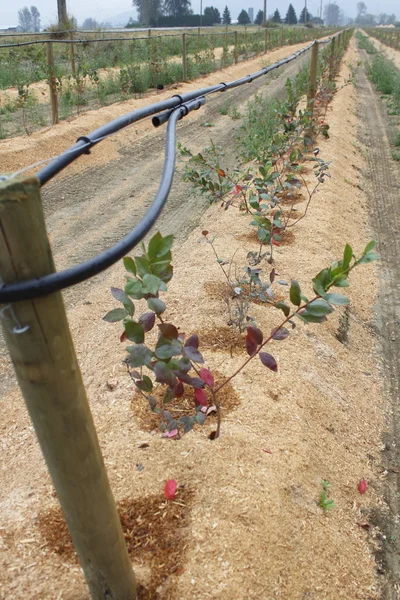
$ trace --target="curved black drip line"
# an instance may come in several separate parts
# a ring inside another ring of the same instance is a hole
[[[241,79],[227,83],[223,83],[175,96],[132,112],[113,120],[89,134],[78,139],[76,143],[36,174],[42,186],[81,155],[90,153],[90,148],[112,134],[138,121],[153,115],[158,115],[153,118],[154,127],[167,122],[165,161],[161,181],[155,198],[145,215],[129,234],[110,248],[89,260],[70,268],[35,279],[0,285],[0,304],[39,298],[82,282],[105,270],[123,257],[142,240],[156,222],[167,200],[173,180],[176,156],[176,123],[190,112],[199,108],[205,103],[206,96],[218,92],[224,92],[252,81],[294,60],[306,52],[317,42],[315,41],[290,56]],[[329,43],[337,34],[319,44]]]

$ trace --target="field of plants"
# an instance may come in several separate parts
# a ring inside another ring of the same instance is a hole
[[[216,32],[192,32],[164,35],[136,36],[108,41],[104,34],[96,42],[92,35],[85,43],[76,39],[74,45],[53,39],[54,67],[49,65],[46,53],[46,43],[38,43],[37,38],[32,45],[4,47],[8,44],[28,43],[26,37],[0,40],[4,43],[0,47],[0,139],[18,135],[29,135],[34,131],[52,123],[49,87],[50,83],[58,100],[58,119],[65,120],[91,109],[95,109],[135,96],[141,96],[150,90],[162,89],[167,86],[173,86],[180,82],[192,80],[257,55],[264,54],[276,48],[329,35],[334,31],[329,29],[285,28],[265,31],[252,28],[235,30],[228,28],[223,32],[220,27]],[[185,58],[181,57],[185,46]]]
[[[398,471],[399,460],[399,273],[400,95],[400,51],[375,31],[346,32],[254,82],[208,98],[204,107],[188,115],[178,124],[175,178],[166,207],[147,238],[117,265],[63,293],[71,332],[141,600],[211,599],[360,600],[394,599],[399,583],[400,544]],[[142,94],[152,89],[158,100],[221,82],[220,66],[225,81],[239,79],[303,47],[305,39],[268,39],[268,54],[264,55],[265,32],[246,33],[246,39],[222,31],[210,37],[188,36],[187,78],[182,77],[182,38],[134,40],[135,61],[125,55],[132,42],[110,45],[104,57],[99,43],[75,49],[76,77],[82,76],[86,105],[79,105],[80,117],[39,132],[28,123],[29,139],[8,130],[0,144],[3,171],[14,172],[39,161],[43,164],[85,133],[122,114],[154,101]],[[0,481],[0,598],[32,598],[89,599],[89,593],[59,504],[64,498],[54,489],[10,364],[3,353],[0,363],[0,383],[3,388]],[[46,225],[57,271],[81,262],[112,246],[138,223],[155,197],[164,162],[165,126],[154,129],[146,120],[102,142],[42,188]],[[147,77],[145,90],[134,87],[99,100],[99,86],[113,76],[119,87],[127,68]],[[60,110],[71,81],[69,48],[55,45]],[[20,313],[15,302],[14,314],[1,312],[7,340]],[[39,74],[25,85],[30,95],[48,76]],[[32,363],[29,380],[42,385]],[[95,69],[97,82],[82,67]],[[87,454],[76,472],[90,464]],[[92,512],[97,518],[101,499]]]

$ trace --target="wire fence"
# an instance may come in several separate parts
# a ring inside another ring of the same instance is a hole
[[[308,41],[332,34],[336,30],[299,28],[261,29],[249,28],[227,29],[214,32],[213,28],[205,31],[201,30],[159,35],[110,37],[76,38],[76,32],[70,32],[67,39],[29,39],[0,45],[0,139],[21,135],[29,135],[34,131],[87,111],[134,97],[140,97],[150,90],[160,89],[184,81],[192,80],[233,64],[268,52],[279,47]]]
[[[317,57],[315,61],[311,61],[311,69],[317,70],[318,46],[336,42],[331,44],[332,57],[344,44],[349,32],[341,32],[326,40],[319,42],[315,41],[287,58],[240,79],[196,90],[155,103],[127,114],[112,121],[85,136],[81,136],[73,146],[53,160],[36,174],[41,186],[83,154],[90,154],[90,148],[111,135],[145,118],[153,117],[153,124],[157,126],[167,123],[166,146],[165,161],[160,185],[155,198],[144,216],[131,232],[109,249],[89,260],[61,272],[52,273],[40,278],[0,286],[0,303],[7,303],[41,297],[53,292],[64,289],[88,279],[101,272],[119,260],[141,241],[153,226],[166,203],[174,175],[176,155],[176,123],[190,112],[200,108],[205,102],[207,96],[220,92],[226,93],[231,89],[247,84],[296,59],[313,48],[313,55]],[[13,175],[0,178],[6,181],[18,175],[21,171]],[[314,78],[311,73],[310,81]],[[25,171],[32,167],[27,167]]]

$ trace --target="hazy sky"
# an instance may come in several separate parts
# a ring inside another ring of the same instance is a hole
[[[76,17],[80,23],[87,17],[92,17],[99,21],[104,21],[113,16],[132,9],[132,5],[130,0],[81,0],[67,0],[68,11]],[[56,8],[57,4],[56,0],[15,0],[11,2],[7,0],[0,0],[0,27],[16,26],[18,21],[17,13],[19,9],[26,5],[35,4],[40,11],[43,25],[56,21],[57,12]],[[258,10],[263,8],[263,0],[203,0],[203,6],[214,5],[222,11],[226,3],[230,9],[232,18],[236,19],[241,9],[253,7],[256,15]],[[400,18],[399,0],[366,0],[368,11],[375,14],[384,12],[389,14],[394,13]],[[267,0],[267,14],[272,14],[277,7],[284,16],[290,0]],[[357,0],[337,0],[337,2],[348,17],[355,17]],[[320,0],[307,0],[308,10],[314,15],[319,15],[320,5]],[[291,1],[298,15],[304,5],[304,0],[293,0]],[[199,12],[200,0],[192,0],[192,7],[195,12]],[[323,0],[324,5],[329,0]]]

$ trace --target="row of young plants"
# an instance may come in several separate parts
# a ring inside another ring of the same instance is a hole
[[[349,305],[348,297],[333,290],[347,287],[352,269],[378,259],[371,241],[358,256],[347,243],[342,257],[320,271],[312,280],[313,294],[310,298],[304,294],[297,280],[293,279],[288,287],[287,299],[276,301],[270,289],[277,276],[271,247],[278,245],[282,230],[300,219],[290,217],[293,209],[292,195],[296,196],[300,187],[309,185],[300,171],[308,160],[313,166],[316,183],[309,195],[308,205],[317,188],[328,174],[328,164],[318,157],[318,152],[313,146],[314,137],[320,132],[320,115],[334,92],[331,80],[340,63],[340,53],[329,64],[330,77],[322,70],[316,102],[319,107],[314,116],[298,108],[303,73],[298,76],[297,81],[288,83],[285,105],[280,107],[279,123],[268,142],[268,156],[256,157],[256,163],[230,173],[219,164],[220,155],[213,143],[206,155],[194,155],[182,147],[182,154],[188,157],[186,177],[213,201],[218,201],[224,209],[235,207],[250,217],[250,225],[256,227],[260,248],[248,254],[248,263],[243,269],[243,282],[232,278],[234,256],[226,260],[218,256],[212,236],[208,231],[202,231],[204,239],[208,241],[221,269],[232,304],[229,308],[229,324],[246,332],[242,344],[247,355],[236,370],[221,380],[206,365],[201,349],[201,341],[197,332],[183,333],[178,323],[170,323],[164,294],[173,275],[171,250],[174,236],[154,235],[147,246],[142,243],[140,255],[123,259],[127,274],[124,288],[111,288],[112,295],[122,305],[106,314],[104,320],[111,323],[122,322],[121,342],[129,342],[124,363],[138,393],[148,403],[150,410],[159,415],[161,431],[166,438],[178,438],[197,425],[203,425],[210,415],[216,414],[216,425],[209,434],[210,439],[218,438],[221,431],[221,392],[252,360],[259,360],[269,371],[278,372],[278,363],[274,355],[268,351],[271,342],[286,340],[298,321],[305,323],[324,323],[336,307]],[[282,314],[271,331],[263,332],[248,312],[248,306],[256,299],[270,304]],[[260,264],[268,257],[267,262],[274,265],[265,282]],[[289,208],[284,211],[281,206],[282,197],[289,197]],[[329,81],[329,95],[324,91]],[[270,252],[262,252],[265,245]],[[144,302],[147,309],[141,311]]]
[[[380,28],[368,28],[366,30],[370,36],[375,38],[386,45],[391,47],[397,50],[400,50],[400,29],[396,29],[392,28],[388,29]]]
[[[70,46],[56,45],[56,89],[59,99],[59,117],[63,120],[90,108],[94,109],[144,93],[150,89],[159,88],[182,81],[184,77],[182,58],[182,38],[165,36],[127,42],[101,42],[84,45],[76,45],[75,74],[70,71]],[[31,82],[49,79],[44,46],[36,45],[0,51],[4,54],[4,60],[0,62],[0,88],[15,85],[18,90],[0,99],[0,139],[30,132],[51,123],[50,104],[41,102],[30,88]],[[237,32],[236,42],[234,32],[222,33],[198,36],[193,33],[186,38],[187,53],[186,68],[186,79],[191,80],[265,51],[265,39],[263,30],[253,33]],[[268,50],[287,44],[309,40],[311,33],[305,29],[290,30],[285,28],[282,35],[274,31],[268,32]],[[329,33],[312,30],[313,37]],[[215,50],[222,47],[222,52],[217,58]]]
[[[383,100],[386,106],[390,125],[390,136],[393,147],[392,152],[392,158],[400,162],[400,71],[392,61],[381,54],[370,40],[360,32],[357,33],[358,44],[360,48],[365,50],[371,57],[368,62],[367,71],[368,76],[375,85]]]

